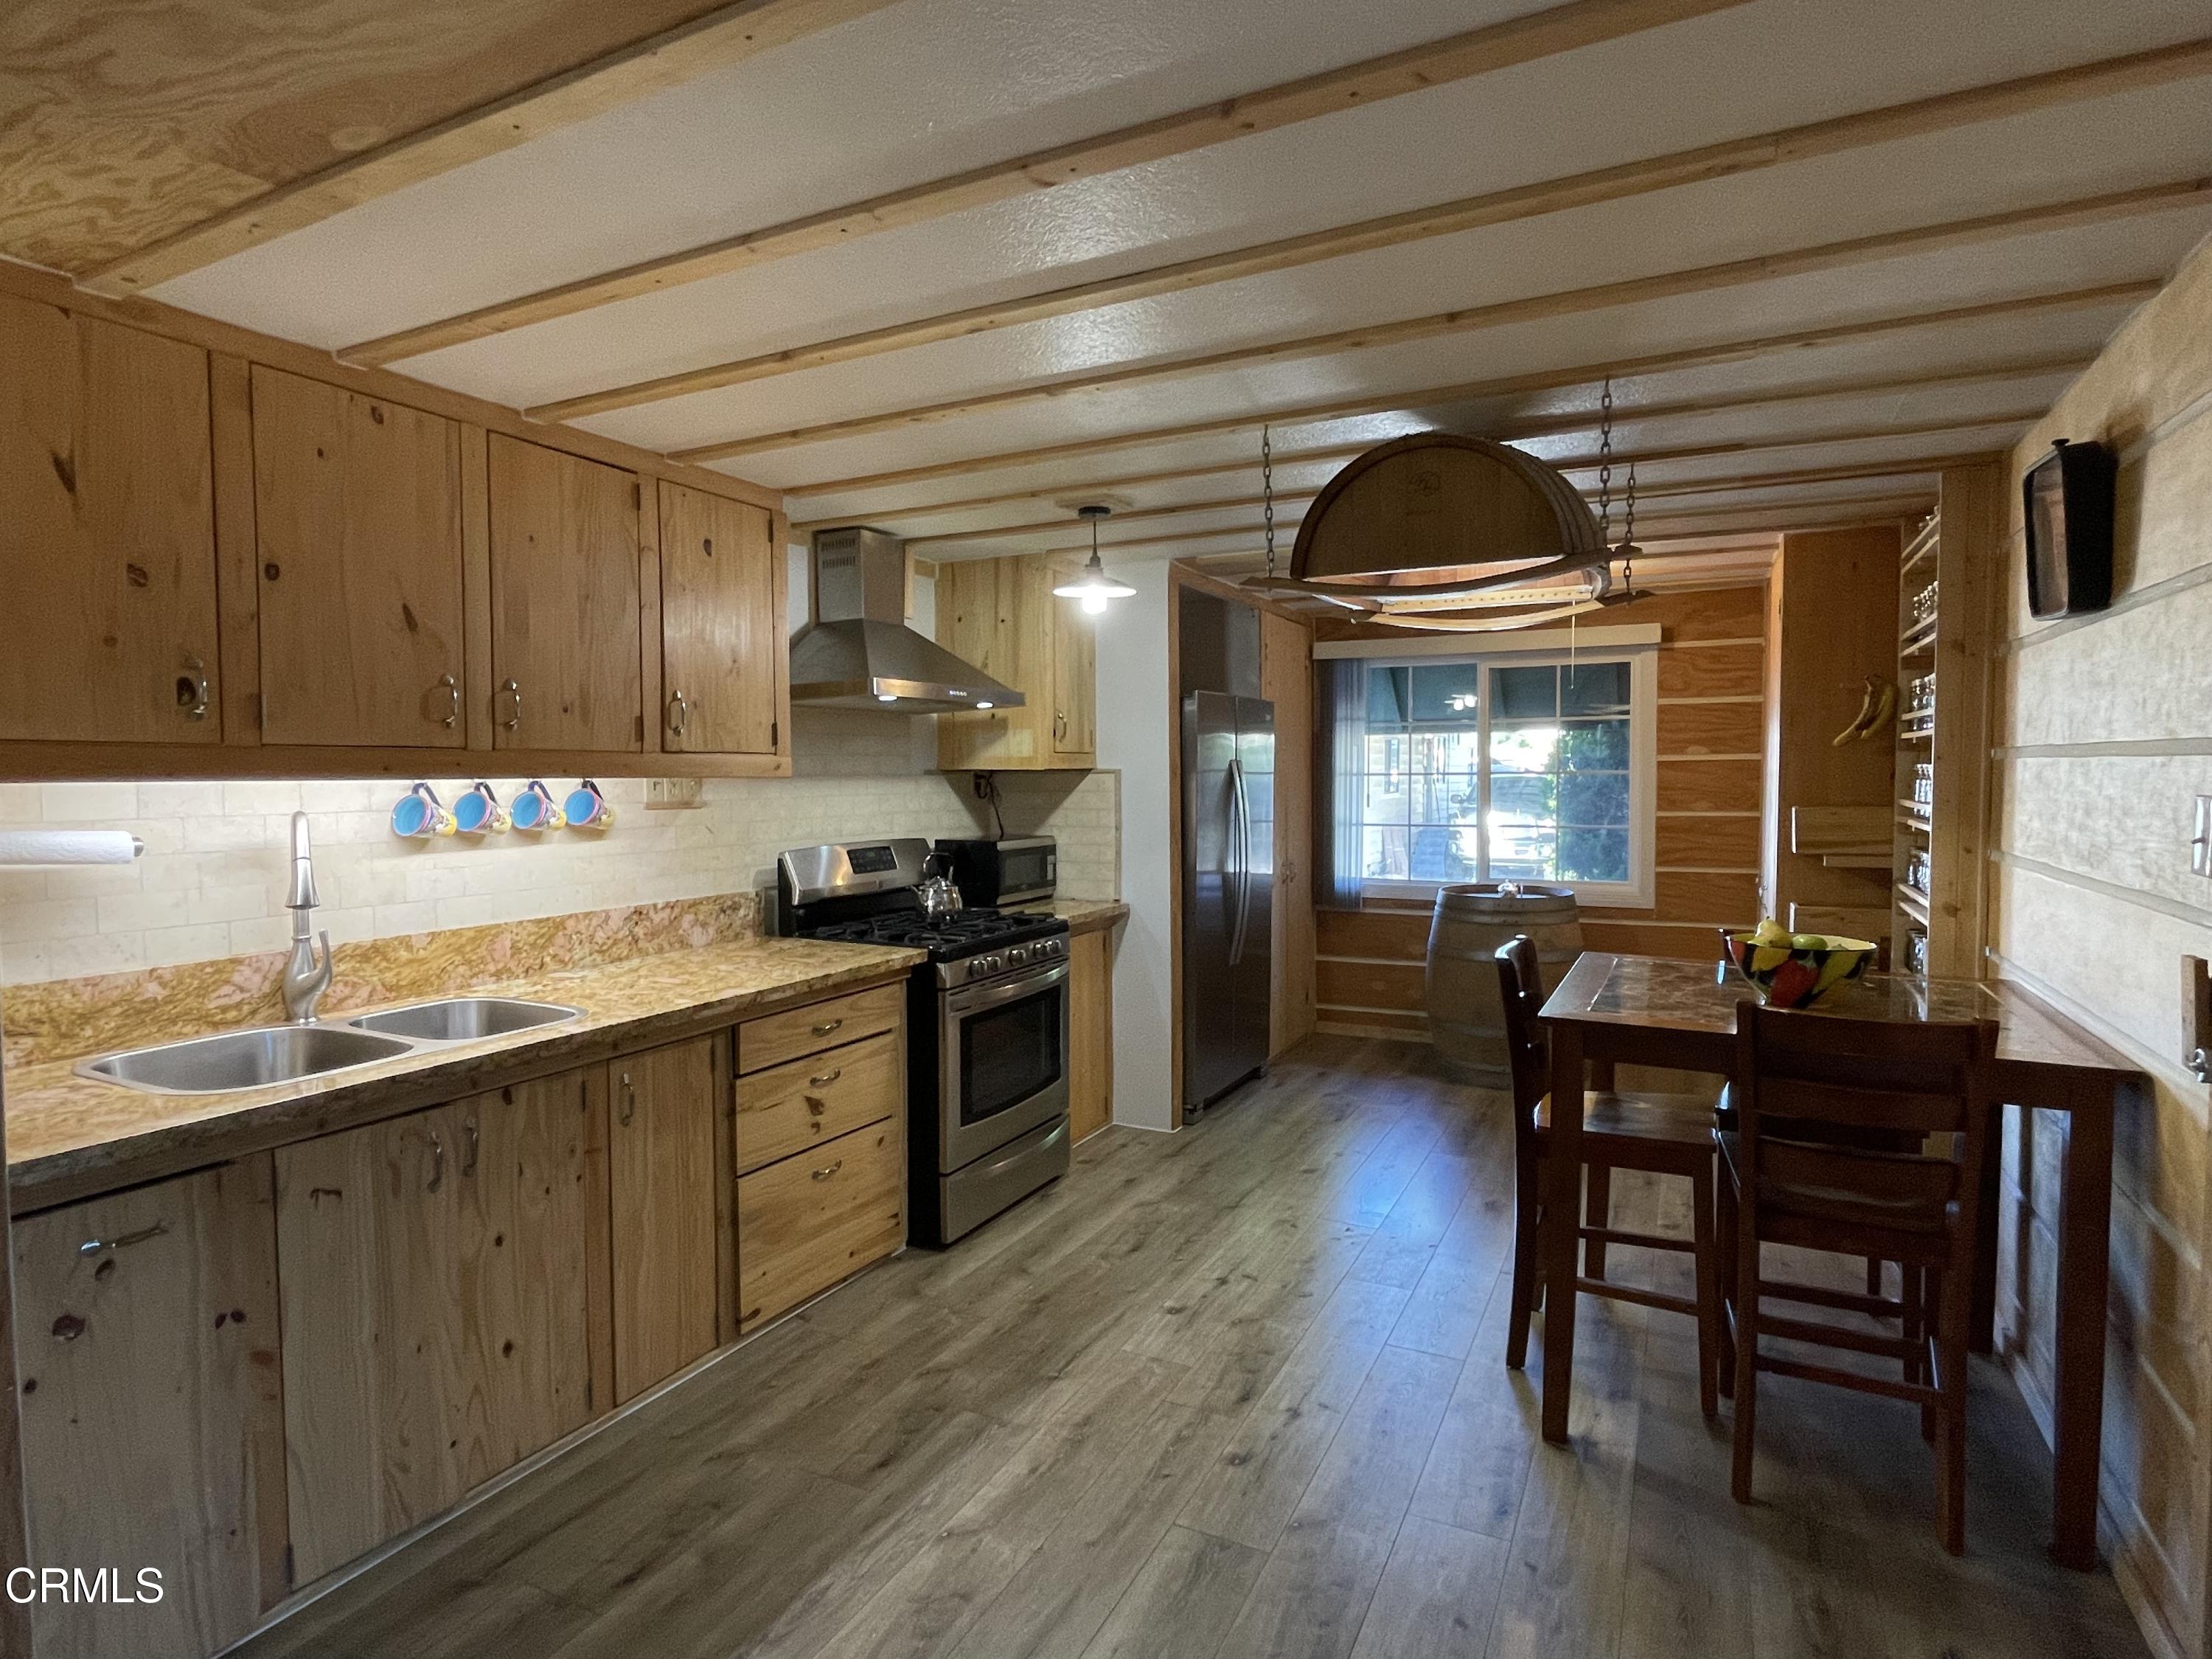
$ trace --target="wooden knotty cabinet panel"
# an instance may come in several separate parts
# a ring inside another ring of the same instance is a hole
[[[458,747],[464,744],[462,499],[457,422],[258,365],[251,369],[263,738],[269,744]]]
[[[896,1117],[857,1130],[737,1180],[740,1329],[748,1329],[793,1307],[901,1247],[905,1238],[906,1157],[903,1119]]]
[[[597,1066],[283,1148],[276,1153],[278,1250],[283,1267],[284,1410],[291,1535],[296,1582],[307,1583],[454,1503],[469,1490],[584,1423],[611,1402],[605,1347],[607,1218],[605,1069]]]
[[[270,1159],[266,1155],[24,1218],[12,1226],[23,1468],[33,1563],[115,1570],[135,1595],[141,1566],[161,1570],[161,1599],[136,1606],[40,1602],[32,1614],[40,1659],[163,1659],[213,1652],[243,1635],[286,1590],[283,1417],[276,1364],[279,1333]]]
[[[661,587],[662,747],[669,752],[770,754],[777,750],[787,696],[781,550],[772,546],[772,519],[765,510],[664,482],[659,485]]]
[[[13,625],[0,659],[0,739],[215,744],[222,737],[214,681],[218,658],[208,355],[199,348],[0,293],[0,579]]]
[[[731,1078],[727,1036],[715,1034],[624,1057],[610,1063],[610,1149],[615,1404],[622,1404],[714,1348],[717,1336],[716,1200],[719,1186],[729,1175],[720,1169],[717,1113],[724,1108]]]
[[[494,741],[496,749],[640,752],[643,746],[639,518],[641,487],[637,475],[495,433],[489,436],[489,483]]]
[[[1070,1137],[1078,1143],[1113,1121],[1113,968],[1110,927],[1074,935],[1069,941],[1070,1050],[1068,1058]]]
[[[937,579],[937,638],[947,649],[1025,696],[1023,708],[939,716],[939,763],[941,769],[1087,769],[1095,763],[1095,639],[1091,623],[1077,601],[1057,599],[1051,591],[1066,567],[1042,556],[1010,557],[942,563]]]

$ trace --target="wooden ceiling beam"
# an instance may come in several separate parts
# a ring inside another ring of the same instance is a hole
[[[528,411],[535,420],[566,421],[1320,262],[1894,141],[2212,72],[2212,39],[1948,94],[1481,195],[1246,247],[623,384],[547,403]]]
[[[1745,0],[1573,0],[1543,11],[1037,152],[1024,155],[493,304],[345,349],[344,360],[362,364],[383,364],[768,262],[1117,171],[1735,7]]]
[[[1911,255],[1944,251],[2033,234],[2203,206],[2212,202],[2212,179],[2192,178],[1876,234],[1327,333],[1184,356],[1135,362],[1094,372],[1025,383],[994,392],[682,448],[673,453],[682,461],[708,462],[799,446],[899,430],[1091,392],[1119,391],[1164,380],[1266,363],[1342,355],[1694,294],[1720,291]]]
[[[1807,484],[1934,474],[1948,466],[1975,464],[1988,459],[1990,450],[1929,458],[1895,458],[1765,474],[1743,473],[1657,484],[1638,483],[1638,498],[1709,494]],[[1048,520],[904,538],[904,545],[912,550],[1014,537],[1045,535],[1073,528],[1070,518],[1063,516]],[[1674,452],[1616,453],[1612,460],[1617,474],[1613,500],[1622,501],[1625,481],[1618,476],[1626,466],[1670,460],[1754,453],[1765,449],[1803,447],[1802,441],[1780,444],[1703,446]],[[1126,524],[1263,507],[1268,498],[1261,494],[1115,513],[1113,523]],[[1309,503],[1322,493],[1320,488],[1274,492],[1277,505]],[[1590,471],[1601,464],[1595,457],[1554,463],[1564,472]],[[2018,423],[2023,427],[2045,413],[2036,409],[1985,424]],[[792,526],[793,533],[824,526]],[[1596,500],[1596,490],[1581,489],[1585,499]]]
[[[129,296],[473,161],[518,147],[551,131],[885,7],[893,0],[738,0],[711,13],[420,131],[402,137],[249,200],[82,276],[78,286],[112,298]]]
[[[1515,377],[1344,399],[986,456],[805,485],[790,491],[791,500],[853,492],[1243,430],[1257,431],[1265,424],[1304,424],[1484,398],[1599,385],[1603,380],[1743,361],[1769,352],[1805,349],[1838,343],[1828,331],[1788,336]],[[1650,419],[1738,408],[2077,372],[2092,361],[2089,355],[2076,353],[1990,365],[1808,383],[1771,392],[1640,406],[1623,419]],[[2033,299],[1881,320],[1873,331],[1880,332],[2027,311],[2130,302],[2157,291],[2155,281],[2040,296]],[[1127,486],[1243,470],[1255,464],[1250,457],[1231,460],[964,499],[950,505],[957,510],[1019,501],[1112,492]],[[1601,414],[1595,408],[1583,414],[1559,414],[1492,426],[1490,434],[1506,439],[1596,428]],[[1307,452],[1309,459],[1358,454],[1382,439]]]
[[[1893,424],[1757,441],[1735,441],[1617,452],[1615,465],[1656,463],[1916,436],[2032,422],[2046,411],[2041,405],[2029,411],[2012,410],[1984,416],[1899,425]],[[915,507],[793,522],[788,527],[795,536],[851,524],[860,518],[878,526],[1047,498],[1070,502],[1103,496],[1127,485],[1256,470],[1257,459],[1243,457],[1233,462],[1174,470],[1158,474]],[[1603,418],[1595,412],[1586,416],[1544,417],[1492,425],[1478,435],[1509,442],[1596,428]],[[1359,442],[1274,453],[1273,464],[1278,469],[1354,458],[1391,439],[1377,437]],[[1677,412],[1676,407],[1659,405],[1615,410],[1618,420],[1644,422]],[[1565,471],[1586,471],[1601,464],[1597,456],[1547,459]],[[1116,522],[1186,508],[1153,508],[1117,511]],[[1709,400],[1698,400],[1694,413],[1718,412]],[[909,538],[909,546],[951,537]],[[970,535],[1016,533],[1011,529],[971,532]]]

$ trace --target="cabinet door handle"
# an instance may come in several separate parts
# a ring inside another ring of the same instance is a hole
[[[808,1079],[810,1086],[823,1087],[837,1081],[842,1076],[842,1066],[825,1073],[813,1076]]]
[[[666,720],[667,728],[672,735],[680,737],[687,733],[690,709],[690,702],[679,690],[671,694]]]
[[[429,1193],[437,1193],[442,1186],[445,1162],[445,1154],[441,1136],[434,1129],[429,1132],[429,1139],[434,1158],[433,1171],[426,1189]]]
[[[1065,738],[1067,729],[1067,718],[1064,711],[1056,710],[1054,715],[1054,733],[1056,738]]]
[[[461,708],[461,696],[456,678],[449,673],[441,677],[436,685],[447,692],[449,702],[448,709],[441,723],[448,729],[456,728]]]
[[[828,1035],[841,1028],[844,1022],[842,1017],[830,1020],[826,1023],[815,1024],[811,1028],[811,1034],[817,1036]]]
[[[196,655],[186,655],[184,670],[176,683],[176,701],[185,719],[194,721],[204,720],[210,711],[210,682],[203,660]]]
[[[465,1146],[461,1171],[463,1176],[473,1176],[477,1165],[480,1140],[479,1126],[473,1115],[465,1121]]]
[[[517,680],[511,678],[505,681],[501,689],[501,695],[510,700],[508,716],[499,722],[502,726],[511,731],[519,727],[523,714],[523,694]]]
[[[623,1092],[623,1103],[619,1115],[619,1122],[627,1126],[633,1121],[635,1111],[635,1092],[631,1076],[628,1072],[620,1074],[620,1085]]]
[[[109,1239],[93,1238],[85,1241],[77,1247],[80,1256],[89,1257],[150,1240],[166,1235],[168,1230],[166,1223],[158,1221],[147,1227]]]
[[[827,1167],[811,1172],[811,1179],[817,1182],[830,1179],[842,1169],[842,1158]]]

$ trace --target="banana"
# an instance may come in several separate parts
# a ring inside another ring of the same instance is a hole
[[[1899,691],[1895,682],[1885,679],[1881,682],[1876,708],[1871,719],[1864,721],[1857,733],[1858,738],[1863,741],[1874,738],[1893,724],[1899,697]]]
[[[1866,678],[1862,703],[1857,713],[1849,725],[1832,740],[1832,745],[1839,748],[1864,735],[1878,708],[1880,690],[1884,683],[1880,676],[1869,675]]]

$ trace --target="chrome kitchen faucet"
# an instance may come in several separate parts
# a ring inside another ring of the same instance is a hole
[[[319,901],[312,862],[307,814],[295,811],[291,823],[291,875],[286,905],[293,915],[292,945],[282,981],[282,993],[288,1018],[297,1024],[314,1022],[317,1006],[331,979],[331,946],[327,931],[320,933],[321,957],[319,963],[312,940],[311,915]]]

